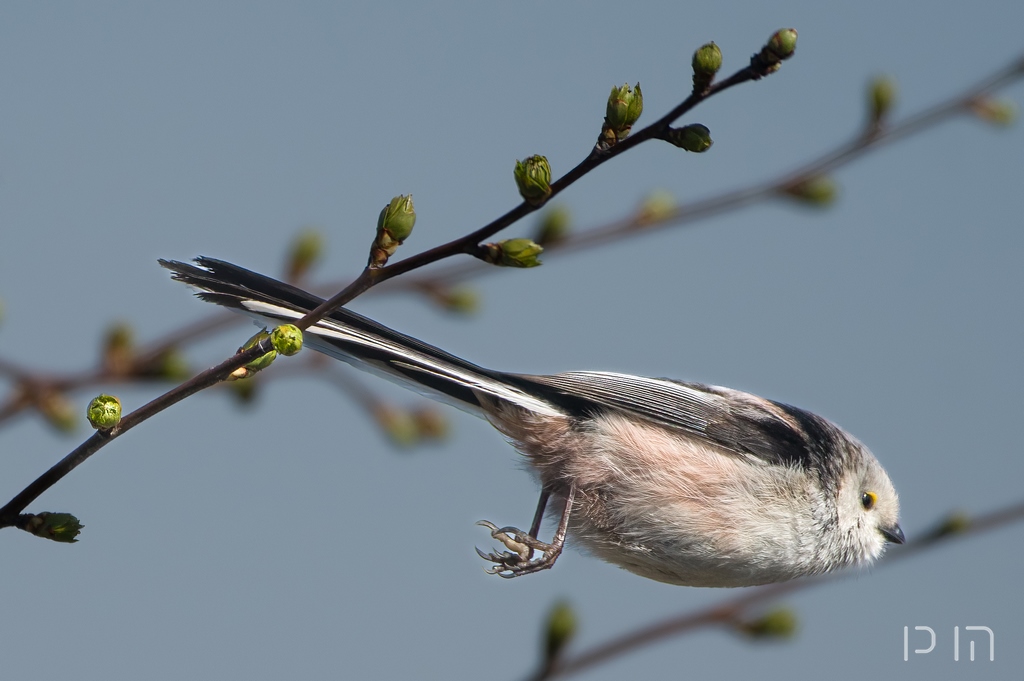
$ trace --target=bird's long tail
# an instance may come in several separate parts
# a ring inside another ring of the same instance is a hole
[[[509,403],[539,414],[555,415],[563,413],[548,401],[517,386],[515,377],[480,367],[418,340],[397,332],[367,318],[339,307],[308,329],[305,334],[305,344],[318,351],[480,416],[492,411],[496,403]],[[272,326],[297,320],[322,302],[321,298],[288,284],[217,259],[201,257],[194,264],[160,260],[162,266],[172,271],[174,279],[199,289],[197,297],[205,301],[228,307]]]

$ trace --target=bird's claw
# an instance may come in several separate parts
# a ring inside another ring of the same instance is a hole
[[[481,520],[477,524],[491,530],[491,537],[504,545],[509,551],[487,553],[477,548],[478,555],[485,560],[495,564],[485,570],[490,574],[496,574],[504,578],[511,578],[540,571],[552,567],[561,552],[562,546],[542,542],[515,527],[505,527],[499,528],[491,522]],[[536,550],[542,554],[536,558],[533,557]]]

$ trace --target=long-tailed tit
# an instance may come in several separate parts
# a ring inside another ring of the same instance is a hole
[[[508,578],[552,567],[568,534],[588,552],[641,576],[678,585],[733,587],[781,581],[875,560],[888,542],[903,543],[897,495],[888,476],[868,448],[830,422],[809,412],[728,388],[605,372],[572,372],[553,375],[514,374],[485,369],[345,309],[337,309],[306,331],[306,343],[315,349],[481,416],[503,434],[526,458],[542,487],[540,502],[530,532],[481,522],[509,551],[479,554],[494,564],[489,571]],[[198,258],[196,264],[160,261],[177,279],[198,289],[200,299],[238,310],[271,325],[295,321],[323,300],[292,286],[213,258]],[[536,538],[548,499],[561,504],[559,525],[550,544]]]

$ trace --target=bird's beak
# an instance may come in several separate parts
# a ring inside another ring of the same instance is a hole
[[[888,527],[882,527],[878,529],[888,542],[898,544],[905,544],[905,537],[902,530],[898,524],[894,524]]]

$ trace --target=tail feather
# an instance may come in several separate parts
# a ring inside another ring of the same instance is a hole
[[[393,330],[363,316],[339,307],[306,331],[306,344],[316,350],[481,416],[488,412],[495,400],[507,402],[537,413],[555,415],[563,413],[548,401],[512,385],[507,375],[480,367],[416,339]],[[162,266],[172,271],[174,279],[199,289],[197,296],[202,300],[224,306],[271,324],[294,321],[319,305],[323,299],[293,286],[217,259],[201,257],[195,260],[196,265],[175,261],[159,260]]]

